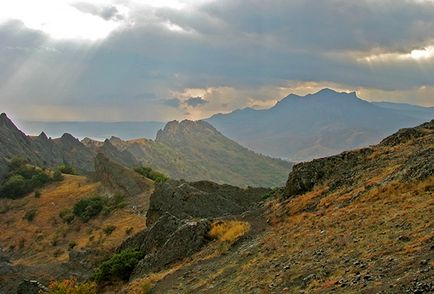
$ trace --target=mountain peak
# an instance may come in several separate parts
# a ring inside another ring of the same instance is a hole
[[[355,91],[351,92],[339,92],[330,88],[325,88],[313,94],[312,94],[306,96],[340,96],[353,97],[358,98],[357,95]]]
[[[1,113],[0,116],[0,127],[5,126],[5,127],[14,129],[18,130],[14,123],[10,120],[6,114],[7,113]]]
[[[340,94],[340,92],[338,92],[330,88],[324,88],[320,90],[314,94],[311,95],[322,94]]]
[[[42,131],[38,137],[40,139],[44,140],[44,141],[48,140],[48,137],[45,132]]]

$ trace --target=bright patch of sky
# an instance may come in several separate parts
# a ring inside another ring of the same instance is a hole
[[[28,28],[41,31],[54,39],[79,39],[92,41],[102,39],[106,37],[115,30],[123,26],[135,24],[129,17],[131,10],[147,8],[151,9],[162,8],[168,8],[177,10],[188,9],[194,5],[198,5],[207,1],[156,0],[136,1],[91,1],[43,0],[34,1],[24,0],[14,0],[0,2],[0,24],[13,20],[19,20]],[[115,11],[118,17],[109,18],[97,13],[99,6],[102,14],[102,7],[108,7]],[[182,31],[180,27],[172,23],[166,23],[168,29],[176,31]],[[85,11],[79,7],[94,7],[93,11]]]

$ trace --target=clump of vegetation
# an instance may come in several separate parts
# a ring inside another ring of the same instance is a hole
[[[107,226],[103,228],[103,232],[107,235],[111,235],[112,233],[116,228],[116,226],[112,225],[107,225]]]
[[[31,209],[27,211],[26,212],[23,218],[24,220],[25,218],[28,222],[32,222],[34,219],[37,213],[37,210],[34,208]]]
[[[100,197],[94,197],[92,198],[82,199],[75,204],[73,210],[74,215],[75,215],[80,218],[83,222],[87,222],[91,219],[95,217],[103,210],[104,206],[104,200]]]
[[[63,209],[59,212],[59,217],[66,223],[70,224],[74,220],[75,216],[72,210],[67,208]]]
[[[138,173],[158,183],[160,183],[164,182],[168,180],[168,177],[165,175],[161,173],[150,168],[150,167],[141,166],[134,169],[137,173]]]
[[[235,243],[238,239],[245,235],[250,229],[250,224],[246,222],[238,221],[218,221],[213,223],[210,230],[208,234],[209,237],[226,243],[231,244]]]
[[[68,279],[70,280],[58,281],[52,281],[49,285],[49,293],[52,294],[96,294],[97,292],[97,287],[96,283],[92,282],[83,283],[79,283],[74,279]]]
[[[126,281],[128,280],[133,270],[138,263],[145,255],[143,252],[136,250],[127,249],[115,254],[109,259],[101,264],[99,268],[96,271],[93,276],[94,280],[98,283],[109,280],[120,279]]]
[[[97,216],[101,213],[106,216],[110,214],[113,210],[125,207],[127,203],[124,196],[120,195],[115,195],[114,197],[108,198],[98,197],[100,196],[90,198],[82,199],[75,204],[73,210],[73,214],[78,217],[84,222],[86,222],[93,218]]]
[[[57,166],[56,170],[57,170],[64,174],[76,175],[77,173],[77,172],[73,167],[65,163],[58,166]]]
[[[36,198],[40,198],[41,194],[40,190],[38,188],[36,191],[35,189],[34,196]]]
[[[110,214],[113,211],[117,209],[124,208],[127,204],[125,197],[122,195],[121,195],[118,194],[113,197],[104,199],[104,207],[102,212],[104,216],[106,216]]]
[[[33,191],[38,188],[42,187],[48,183],[52,181],[60,180],[55,174],[51,177],[42,169],[29,164],[26,160],[18,158],[11,160],[8,166],[9,171],[4,181],[0,185],[0,198],[7,198],[16,199],[25,195]],[[63,176],[60,174],[61,178]]]
[[[65,178],[64,177],[60,171],[59,170],[55,170],[57,171],[54,171],[52,179],[54,181],[61,181]]]

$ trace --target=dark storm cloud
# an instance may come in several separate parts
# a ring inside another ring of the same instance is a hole
[[[185,104],[192,107],[198,107],[200,106],[208,103],[209,102],[201,97],[191,97],[185,101]]]
[[[189,112],[205,109],[210,112],[224,106],[225,110],[256,104],[255,92],[264,94],[262,99],[281,98],[267,96],[263,89],[285,87],[289,81],[306,82],[330,82],[350,88],[359,88],[402,91],[408,91],[423,86],[434,87],[434,58],[418,61],[402,58],[387,59],[374,62],[365,62],[365,56],[384,53],[407,54],[414,49],[434,45],[434,6],[432,2],[394,0],[373,1],[313,0],[238,1],[218,0],[189,10],[162,8],[134,8],[128,15],[130,25],[126,25],[95,45],[78,42],[52,41],[40,32],[27,29],[21,24],[14,22],[0,26],[0,78],[0,100],[17,108],[32,104],[53,105],[60,107],[106,108],[119,114],[119,119],[169,119],[183,117],[186,105],[195,108]],[[99,6],[82,3],[73,5],[78,9],[110,20],[122,17],[115,5]],[[193,98],[184,93],[189,88],[216,89],[212,95]],[[408,102],[418,101],[414,91],[414,97],[409,97]],[[230,93],[231,100],[225,99],[223,93]],[[275,89],[268,95],[277,95]],[[184,97],[170,99],[166,97]]]

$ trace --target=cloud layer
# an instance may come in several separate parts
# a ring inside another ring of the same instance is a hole
[[[230,1],[150,1],[146,6],[139,2],[118,0],[111,3],[95,4],[88,2],[67,3],[80,14],[96,18],[111,25],[116,23],[109,35],[95,41],[55,37],[43,29],[30,29],[23,18],[5,18],[0,26],[0,102],[3,107],[17,116],[30,119],[53,120],[162,120],[205,117],[216,112],[224,112],[243,107],[267,107],[290,92],[307,93],[326,86],[344,90],[356,90],[364,99],[397,101],[434,106],[434,4],[430,1],[388,0],[372,1],[316,0]],[[75,25],[81,26],[78,18]]]

